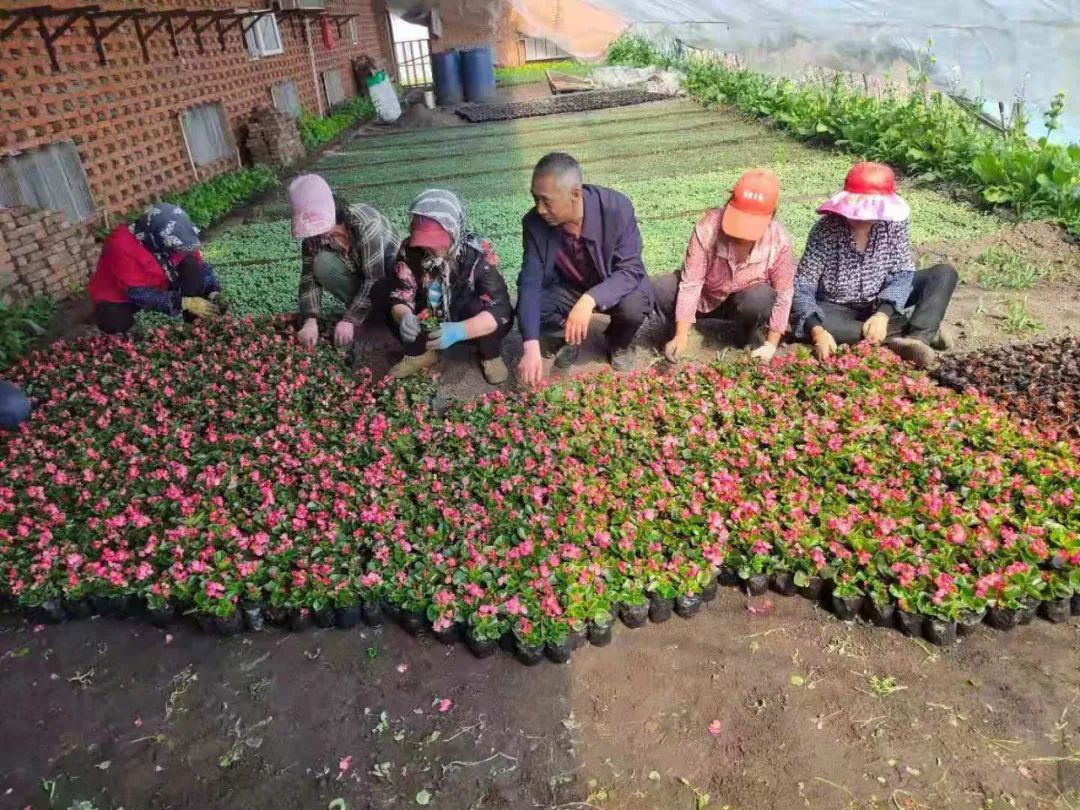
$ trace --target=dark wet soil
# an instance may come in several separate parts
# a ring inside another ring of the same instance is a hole
[[[1038,622],[1005,634],[982,627],[954,648],[941,649],[860,623],[844,624],[804,600],[771,594],[754,600],[723,588],[699,616],[633,630],[618,626],[611,646],[578,650],[570,664],[526,668],[504,653],[479,661],[464,648],[409,635],[395,626],[289,633],[275,629],[222,640],[185,625],[166,632],[131,620],[99,619],[38,628],[9,616],[0,628],[0,693],[6,697],[0,728],[0,794],[4,808],[65,808],[89,800],[99,810],[326,808],[339,797],[347,808],[415,807],[426,790],[433,808],[695,808],[695,789],[715,808],[915,808],[1051,807],[1080,790],[1080,626]]]

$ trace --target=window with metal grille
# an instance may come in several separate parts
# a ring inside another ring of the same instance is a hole
[[[271,13],[258,18],[252,27],[246,32],[245,37],[249,53],[252,57],[256,58],[283,54],[283,45],[275,15]],[[252,18],[245,18],[244,26],[250,24]]]
[[[191,157],[196,166],[204,166],[230,156],[233,150],[227,122],[222,106],[218,102],[194,107],[181,114],[182,127]]]
[[[322,75],[325,93],[329,107],[335,106],[345,101],[345,96],[340,71],[331,69],[323,71]]]
[[[271,86],[271,93],[274,107],[278,110],[286,113],[294,118],[298,118],[303,110],[295,84],[288,79]]]
[[[25,206],[64,212],[70,222],[80,222],[89,219],[95,211],[86,176],[77,151],[72,142],[61,142],[0,159],[0,207]]]

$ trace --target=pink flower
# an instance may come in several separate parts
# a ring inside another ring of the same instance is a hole
[[[208,581],[205,586],[205,591],[208,596],[213,599],[221,598],[225,594],[225,589],[223,585],[219,583],[211,581]]]
[[[714,719],[709,723],[708,728],[708,733],[713,736],[717,736],[721,733],[722,727],[721,723],[718,719]]]
[[[406,663],[402,662],[397,665],[396,670],[399,674],[403,674],[407,671],[409,667]]]
[[[350,755],[341,758],[339,762],[339,772],[343,774],[348,771],[351,767],[353,757]]]
[[[450,711],[454,704],[452,699],[447,698],[443,698],[438,701],[438,712],[442,713],[446,713]]]

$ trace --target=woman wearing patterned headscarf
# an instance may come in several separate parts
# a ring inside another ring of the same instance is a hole
[[[410,236],[402,243],[395,269],[394,286],[391,292],[391,320],[405,348],[405,356],[389,373],[396,378],[406,378],[438,362],[438,352],[464,341],[472,343],[479,352],[483,374],[490,384],[497,385],[507,380],[508,372],[501,354],[503,341],[513,325],[513,311],[506,283],[498,269],[498,260],[490,244],[466,229],[466,207],[453,192],[433,189],[422,193],[412,205]],[[439,325],[427,331],[421,321],[424,312]]]
[[[182,313],[188,318],[213,317],[221,314],[220,287],[209,265],[202,259],[198,229],[182,209],[174,205],[159,202],[133,223],[120,225],[106,238],[96,269],[89,282],[89,293],[95,307],[95,318],[100,329],[109,334],[125,333],[132,327],[136,313],[141,310],[155,311],[174,317]]]

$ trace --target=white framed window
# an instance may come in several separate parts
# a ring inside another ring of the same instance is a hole
[[[224,109],[219,103],[210,103],[194,107],[181,114],[181,121],[184,135],[192,161],[198,166],[204,166],[233,155],[233,148]]]
[[[74,143],[64,141],[0,158],[0,207],[24,206],[63,212],[71,223],[82,222],[93,216],[95,211],[85,172]]]
[[[271,94],[274,107],[280,111],[287,113],[294,118],[298,118],[302,111],[302,107],[296,85],[290,80],[284,80],[271,87]]]
[[[278,55],[284,52],[282,39],[274,13],[268,13],[258,19],[245,35],[246,42],[249,53],[253,58],[257,58]],[[251,24],[251,18],[245,18],[244,26]]]
[[[340,71],[335,69],[330,69],[322,72],[322,76],[326,98],[329,107],[333,107],[345,101],[345,95]]]
[[[357,23],[355,17],[349,19],[348,24],[348,28],[351,44],[356,45],[359,41],[359,36]]]

